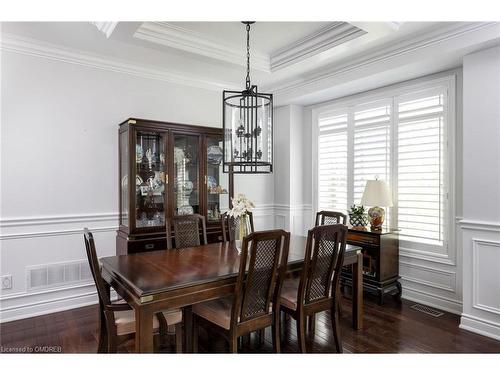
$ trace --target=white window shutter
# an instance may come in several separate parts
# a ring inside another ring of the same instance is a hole
[[[367,180],[379,179],[384,181],[390,185],[390,136],[391,114],[391,104],[387,102],[385,103],[375,103],[354,108],[354,165],[353,169],[354,177],[353,196],[355,205],[360,203]]]
[[[397,196],[398,212],[398,226],[401,231],[400,235],[410,241],[432,243],[443,245],[444,237],[445,177],[444,113],[444,93],[428,94],[423,93],[409,98],[399,98],[397,110],[398,118],[397,130],[398,138],[397,158],[398,162],[398,192]]]
[[[321,210],[333,210],[347,212],[347,151],[347,113],[341,113],[333,115],[324,115],[319,118],[318,123],[319,136],[318,141],[318,208]]]

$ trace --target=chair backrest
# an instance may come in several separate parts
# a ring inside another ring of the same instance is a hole
[[[235,241],[237,231],[239,231],[240,223],[241,218],[236,218],[231,216],[226,212],[221,215],[221,222],[223,237],[223,242],[230,241]],[[247,229],[249,235],[254,232],[253,214],[249,211],[247,214]]]
[[[202,244],[200,240],[200,223],[201,221],[202,233],[202,238],[203,244],[207,244],[206,225],[204,216],[197,214],[193,214],[189,215],[181,215],[175,216],[170,220],[172,221],[166,220],[167,234],[167,242],[170,243],[171,234],[170,229],[171,223],[173,222],[175,246],[177,248],[184,248],[198,246]],[[171,244],[166,245],[170,248]]]
[[[90,268],[96,287],[101,305],[105,308],[106,306],[110,305],[110,298],[107,292],[103,281],[96,251],[95,244],[92,233],[87,229],[89,228],[84,228],[84,238],[87,256]]]
[[[330,292],[332,284],[336,287],[340,279],[340,275],[345,252],[347,231],[347,226],[340,224],[328,225],[318,226],[308,231],[308,235],[304,263],[299,286],[299,291],[298,300],[300,304],[303,301],[307,304],[322,300],[326,298],[330,298]]]
[[[279,312],[279,298],[287,264],[289,247],[290,233],[280,230],[255,232],[245,237],[242,244],[242,251],[240,257],[240,265],[233,303],[231,324],[239,324],[269,314],[270,305],[273,301],[273,309]]]
[[[321,211],[316,214],[315,226],[322,225],[342,224],[346,225],[347,220],[347,216],[344,214],[340,212],[330,211]]]

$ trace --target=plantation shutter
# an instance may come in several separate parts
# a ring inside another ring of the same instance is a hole
[[[336,114],[324,114],[318,120],[319,135],[318,140],[318,208],[321,210],[331,210],[347,212],[347,191],[348,187],[347,174],[348,146],[347,123],[347,113],[338,113]]]
[[[377,103],[355,107],[354,112],[354,169],[353,198],[355,204],[360,204],[367,180],[372,180],[376,179],[383,180],[390,186],[390,141],[391,119],[391,105],[389,101],[384,103]]]
[[[397,113],[398,117],[397,132],[397,162],[398,166],[397,177],[398,226],[401,231],[400,235],[407,240],[442,245],[444,240],[444,215],[446,194],[445,189],[445,145],[444,140],[445,92],[442,90],[431,93],[429,92],[416,95],[397,98]]]

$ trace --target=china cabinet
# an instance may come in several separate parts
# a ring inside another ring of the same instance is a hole
[[[207,236],[210,243],[222,240],[220,220],[221,214],[228,210],[230,205],[230,198],[233,194],[233,178],[231,174],[223,173],[222,158],[223,135],[222,129],[130,118],[119,126],[119,228],[117,232],[117,254],[125,254],[166,248],[166,219],[175,215],[200,214],[206,216],[207,226]]]

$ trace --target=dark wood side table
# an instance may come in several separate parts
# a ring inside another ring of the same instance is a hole
[[[401,284],[399,280],[399,242],[397,230],[384,228],[380,231],[373,231],[368,228],[349,227],[347,238],[347,243],[362,247],[363,259],[363,288],[365,292],[377,294],[379,299],[379,304],[382,305],[386,295],[395,295],[399,300],[401,297]],[[352,272],[350,267],[344,267],[341,277],[341,286],[352,287]]]

